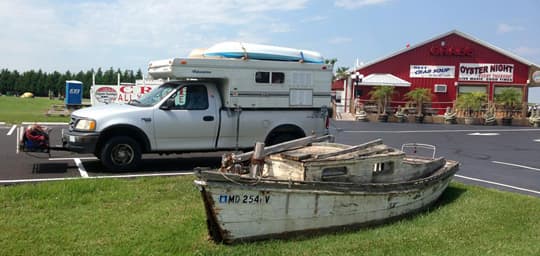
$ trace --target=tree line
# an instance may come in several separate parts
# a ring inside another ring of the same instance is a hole
[[[92,75],[95,74],[95,84],[117,84],[117,74],[121,75],[120,82],[131,83],[135,83],[135,79],[142,79],[143,75],[140,69],[135,72],[132,70],[122,70],[118,69],[114,70],[112,67],[104,71],[100,67],[96,70],[92,69],[85,72],[81,71],[74,73],[67,71],[63,73],[56,71],[50,73],[39,70],[38,71],[32,70],[21,73],[16,70],[12,70],[4,69],[0,70],[0,95],[19,95],[25,92],[32,92],[35,96],[46,97],[51,93],[54,97],[65,96],[65,81],[70,80],[77,80],[83,82],[83,97],[89,98],[90,87],[92,84]]]

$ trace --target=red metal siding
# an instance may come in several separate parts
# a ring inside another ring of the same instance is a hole
[[[488,84],[489,88],[488,92],[492,100],[492,90],[494,85],[518,85],[525,88],[527,82],[529,69],[528,66],[509,57],[484,46],[454,33],[448,36],[435,40],[372,65],[359,69],[359,72],[365,76],[374,73],[390,73],[411,83],[411,88],[398,88],[398,93],[394,96],[394,100],[400,100],[404,101],[403,96],[406,92],[415,88],[430,88],[433,92],[435,84],[447,84],[447,93],[434,93],[433,102],[451,102],[455,100],[457,94],[456,89],[456,82],[460,84]],[[506,64],[513,64],[514,68],[513,75],[513,82],[467,82],[459,81],[459,73],[460,63],[483,63]],[[410,78],[410,65],[455,66],[455,71],[454,78]],[[432,47],[437,47],[434,52],[441,48],[441,41],[444,41],[444,48],[461,49],[456,53],[444,54],[436,55],[432,54]],[[365,87],[362,91],[361,99],[369,99],[367,91],[371,88]],[[446,104],[432,107],[445,107]],[[465,51],[469,51],[470,55],[468,57]]]
[[[331,87],[332,91],[340,90],[341,92],[344,88],[344,80],[336,80],[332,82],[332,86]]]

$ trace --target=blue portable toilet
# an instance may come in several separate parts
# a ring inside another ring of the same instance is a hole
[[[65,103],[67,105],[81,105],[82,103],[83,83],[79,81],[73,80],[68,80],[67,82],[66,80]]]

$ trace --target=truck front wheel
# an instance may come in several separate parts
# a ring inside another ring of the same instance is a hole
[[[111,138],[106,142],[102,150],[100,155],[101,161],[105,167],[111,170],[131,170],[136,168],[139,164],[141,160],[141,150],[138,142],[131,138],[126,136],[120,136]]]

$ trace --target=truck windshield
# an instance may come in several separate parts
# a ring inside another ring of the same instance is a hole
[[[165,97],[172,91],[181,85],[174,83],[166,83],[156,88],[155,88],[148,93],[144,94],[141,98],[137,100],[133,100],[129,102],[130,105],[141,106],[152,106],[159,102],[160,101]]]

